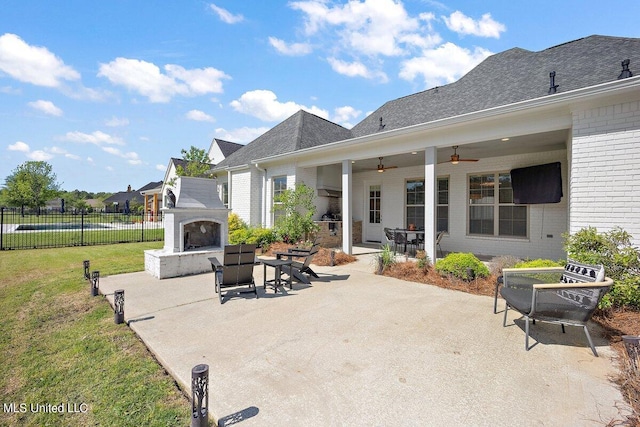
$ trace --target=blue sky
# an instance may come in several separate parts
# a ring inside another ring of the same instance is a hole
[[[180,157],[180,150],[192,146],[207,149],[214,137],[246,144],[302,108],[349,128],[386,101],[456,80],[489,55],[515,47],[536,51],[592,34],[640,38],[640,1],[615,3],[590,0],[547,2],[528,1],[330,0],[266,1],[261,0],[169,1],[64,1],[3,0],[0,19],[0,183],[25,160],[44,160],[52,165],[63,190],[124,191],[129,183],[135,190],[149,182],[162,180],[170,157]],[[640,74],[640,63],[630,68]]]

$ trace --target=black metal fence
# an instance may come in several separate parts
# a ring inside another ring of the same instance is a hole
[[[9,208],[1,207],[0,212],[0,250],[44,248],[97,245],[118,243],[162,241],[164,237],[163,225],[159,218],[153,218],[140,213],[135,214],[111,213],[87,213],[83,211],[72,212],[44,211],[34,212],[17,208]]]

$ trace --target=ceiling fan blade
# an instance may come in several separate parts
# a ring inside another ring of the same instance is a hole
[[[476,162],[479,160],[477,159],[458,159],[459,162]]]

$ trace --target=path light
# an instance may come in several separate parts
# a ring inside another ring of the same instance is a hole
[[[121,289],[114,292],[114,321],[116,324],[120,324],[124,322],[124,290]]]
[[[206,364],[199,364],[192,368],[192,380],[191,384],[192,398],[192,414],[191,427],[208,427],[208,384],[209,366]]]
[[[85,260],[83,261],[84,271],[84,276],[85,280],[90,280],[90,262],[89,260]]]
[[[91,281],[90,279],[91,287],[91,295],[96,297],[99,293],[99,277],[100,275],[99,271],[93,271],[91,274]]]

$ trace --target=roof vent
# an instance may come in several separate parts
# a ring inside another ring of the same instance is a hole
[[[385,128],[386,124],[383,124],[383,119],[381,116],[379,120],[380,122],[379,126],[378,131],[382,131]]]
[[[633,73],[629,70],[630,59],[624,59],[621,64],[623,68],[621,73],[618,77],[618,79],[622,79],[632,77]]]
[[[549,73],[550,81],[550,85],[549,89],[548,94],[554,94],[557,92],[557,88],[560,86],[555,84],[555,79],[556,73],[557,72],[553,71]]]

